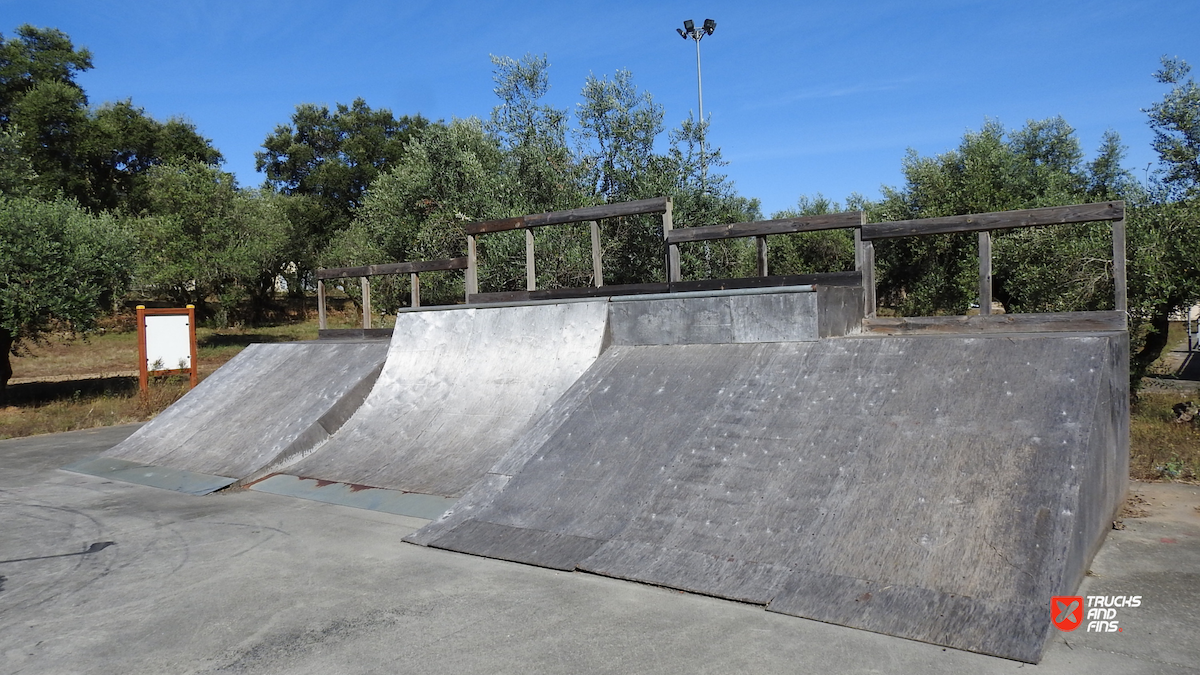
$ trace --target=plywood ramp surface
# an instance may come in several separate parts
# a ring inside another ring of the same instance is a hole
[[[340,343],[300,342],[250,345],[146,425],[102,456],[108,458],[235,479],[245,478],[288,455],[311,450],[340,426],[365,397],[386,356],[385,343]]]
[[[605,332],[607,302],[602,300],[518,307],[472,308],[399,314],[384,369],[366,401],[341,430],[314,454],[280,470],[290,475],[457,498],[480,479],[537,416],[543,413],[599,356]]]
[[[416,543],[562,569],[577,569],[765,605],[771,610],[1027,661],[1037,662],[1049,630],[1049,595],[1074,590],[1120,499],[1127,473],[1128,431],[1120,412],[1127,403],[1124,333],[1068,336],[855,338],[796,343],[611,347],[564,398],[516,443],[507,457],[447,515],[409,538]]]

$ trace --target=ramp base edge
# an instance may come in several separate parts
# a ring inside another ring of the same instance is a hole
[[[142,464],[114,458],[94,457],[64,466],[63,470],[109,479],[163,489],[194,495],[206,495],[226,487],[235,482],[235,478],[219,476]]]
[[[281,474],[275,474],[248,486],[251,490],[333,504],[430,520],[436,520],[457,502],[457,498],[450,498],[434,495],[416,493]]]

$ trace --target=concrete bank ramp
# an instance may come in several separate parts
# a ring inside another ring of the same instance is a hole
[[[63,467],[73,471],[202,495],[259,475],[265,467],[307,452],[325,440],[346,421],[367,395],[384,362],[388,345],[384,342],[312,342],[252,344],[127,439],[99,457]]]
[[[414,543],[565,570],[575,569],[763,605],[769,610],[1029,662],[1038,662],[1049,631],[1049,597],[1074,593],[1123,496],[1128,462],[1127,336],[1124,332],[963,337],[854,337],[806,342],[640,346],[616,343],[447,515],[407,538]]]
[[[366,401],[341,430],[315,452],[293,464],[274,468],[280,473],[254,485],[253,489],[436,519],[485,474],[535,418],[539,417],[599,356],[605,336],[607,303],[604,299],[502,307],[473,307],[399,313],[385,366]]]

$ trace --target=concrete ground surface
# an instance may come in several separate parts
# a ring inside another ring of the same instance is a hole
[[[560,572],[424,548],[400,541],[426,521],[242,490],[199,497],[60,471],[58,467],[103,451],[134,431],[133,425],[0,442],[0,672],[5,673],[591,673],[985,673],[1034,670],[1049,673],[1200,673],[1200,486],[1132,484],[1147,517],[1124,519],[1125,529],[1111,532],[1079,594],[1084,595],[1141,595],[1140,608],[1118,610],[1121,633],[1053,632],[1040,667],[772,613],[757,607],[584,574]]]

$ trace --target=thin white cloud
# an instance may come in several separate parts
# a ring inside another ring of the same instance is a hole
[[[908,86],[915,82],[917,78],[906,78],[894,80],[875,82],[864,82],[848,86],[836,87],[812,87],[766,98],[744,104],[741,110],[754,110],[774,108],[805,100],[821,100],[854,96],[897,90]]]

